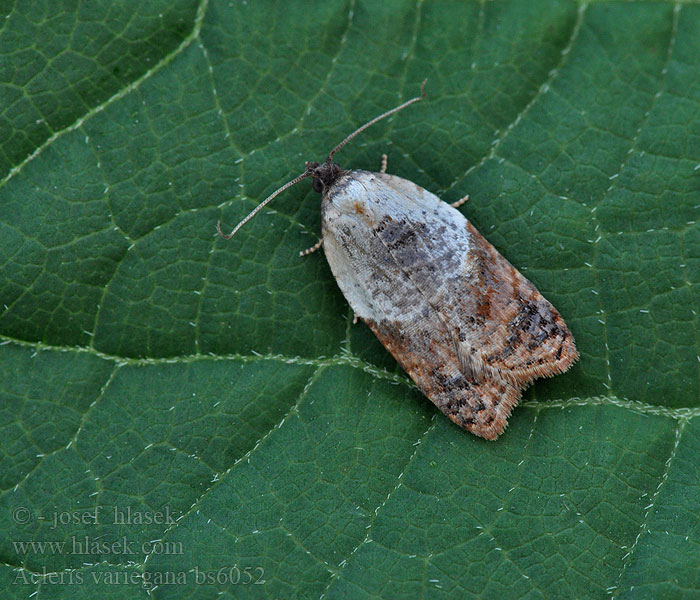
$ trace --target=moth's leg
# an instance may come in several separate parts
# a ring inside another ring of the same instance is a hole
[[[299,253],[300,257],[302,257],[310,254],[318,250],[322,247],[323,241],[322,237],[318,242],[311,247]]]
[[[387,165],[388,158],[386,154],[382,154],[381,163],[380,173],[386,173]]]
[[[467,195],[462,198],[450,204],[452,207],[456,208],[467,202],[469,198],[469,195]]]
[[[353,322],[352,320],[353,325],[357,324],[358,320],[358,318],[357,314],[353,312]]]

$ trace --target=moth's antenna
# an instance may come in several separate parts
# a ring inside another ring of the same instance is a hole
[[[414,103],[422,100],[425,96],[425,86],[427,79],[421,83],[421,95],[413,98],[390,110],[372,119],[357,129],[337,145],[329,154],[325,162],[330,163],[333,155],[357,135],[377,122],[401,110]]]
[[[285,190],[298,182],[302,179],[311,176],[311,171],[305,171],[305,172],[296,177],[279,188],[258,205],[241,221],[237,225],[229,234],[224,234],[221,229],[221,223],[219,220],[216,227],[218,234],[225,239],[229,239],[235,235],[242,226],[250,220],[266,205],[279,194]]]
[[[307,170],[279,188],[258,205],[241,221],[236,226],[229,234],[224,234],[221,229],[221,223],[219,220],[216,227],[218,234],[225,239],[229,239],[237,233],[239,229],[255,216],[259,211],[273,199],[282,192],[306,177],[313,176],[314,172],[307,167]],[[325,162],[330,164],[333,155],[357,135],[377,122],[399,111],[412,104],[421,100],[425,97],[425,90],[424,90],[427,79],[421,83],[421,95],[413,98],[390,110],[374,118],[357,129],[336,146],[330,153]]]

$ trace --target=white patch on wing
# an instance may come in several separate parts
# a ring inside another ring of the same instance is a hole
[[[411,182],[392,175],[362,171],[351,171],[339,179],[324,197],[322,212],[324,248],[328,261],[342,291],[356,314],[363,319],[408,321],[424,317],[431,305],[439,305],[448,288],[447,281],[463,277],[469,245],[469,237],[464,216],[433,194]]]

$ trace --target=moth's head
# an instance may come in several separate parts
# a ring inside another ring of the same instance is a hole
[[[318,193],[323,193],[332,186],[339,177],[346,172],[336,163],[331,162],[327,160],[323,163],[313,162],[305,162],[305,171],[312,179],[313,190]]]

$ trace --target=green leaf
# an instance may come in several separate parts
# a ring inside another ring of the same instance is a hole
[[[0,582],[8,598],[499,598],[691,598],[700,595],[700,417],[700,4],[649,2],[304,2],[185,1],[49,3],[31,0],[5,6],[0,35],[0,532]],[[471,195],[462,212],[558,307],[575,335],[582,359],[569,373],[532,386],[500,439],[492,444],[457,429],[423,397],[363,324],[352,325],[352,316],[322,255],[297,256],[320,236],[319,200],[306,181],[286,192],[228,243],[214,235],[217,219],[231,227],[261,200],[365,121],[416,94],[427,76],[427,99],[363,133],[337,155],[345,167],[376,170],[386,151],[390,172],[415,181],[450,202]]]

